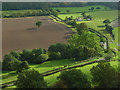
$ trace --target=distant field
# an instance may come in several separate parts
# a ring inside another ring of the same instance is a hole
[[[95,8],[94,11],[98,11],[105,10],[105,7],[106,6],[102,6],[98,5],[99,6],[92,6],[78,7],[59,7],[51,8],[54,10],[59,9],[61,12],[58,13],[75,13],[84,12],[84,11],[88,12],[91,7],[94,7]],[[107,10],[110,10],[110,8],[108,7],[106,7]],[[100,9],[96,9],[96,7],[100,7]],[[69,10],[69,12],[66,12],[66,10]]]
[[[93,19],[94,20],[88,21],[79,21],[76,23],[80,23],[84,22],[85,23],[90,27],[97,30],[107,36],[110,42],[111,42],[112,38],[111,38],[109,33],[105,32],[104,28],[105,29],[104,25],[106,24],[103,24],[103,21],[106,19],[110,19],[112,21],[116,19],[117,17],[118,19],[118,11],[117,10],[113,10],[111,11],[103,11],[89,12],[85,13],[88,15],[92,15]],[[81,14],[82,13],[77,13],[79,14],[60,14],[59,17],[63,19],[65,19],[66,15],[68,17],[73,16],[74,20],[75,19],[78,17],[82,17]]]

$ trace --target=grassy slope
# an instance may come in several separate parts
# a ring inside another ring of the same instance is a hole
[[[81,7],[56,7],[51,9],[55,10],[58,9],[62,12],[59,13],[71,13],[82,12],[86,11],[87,13],[91,7],[94,7],[95,9],[94,11],[100,11],[105,9],[105,6],[97,5],[93,6],[89,6]],[[97,10],[96,7],[100,7],[101,9],[98,10],[98,8]],[[69,10],[71,12],[66,12],[66,10]],[[111,9],[107,7],[107,10],[109,10]]]

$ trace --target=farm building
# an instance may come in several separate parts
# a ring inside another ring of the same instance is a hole
[[[83,18],[78,17],[76,20],[77,21],[83,21]]]

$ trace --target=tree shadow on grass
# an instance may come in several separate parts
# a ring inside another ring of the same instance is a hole
[[[96,27],[101,28],[106,27],[103,25],[101,25]]]
[[[11,72],[5,75],[2,75],[2,79],[6,79],[12,76],[16,76],[18,74],[15,72]]]
[[[98,31],[102,32],[100,33],[107,34],[108,32],[104,30],[106,29],[102,29]]]
[[[37,30],[37,28],[35,27],[31,28],[26,29],[32,31],[34,30]]]

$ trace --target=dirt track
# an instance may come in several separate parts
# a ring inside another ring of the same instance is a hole
[[[59,42],[63,42],[67,43],[67,40],[70,35],[71,35],[72,31],[71,29],[63,25],[56,22],[55,22],[48,17],[46,16],[42,16],[38,17],[28,18],[23,18],[7,19],[3,19],[2,24],[2,52],[3,56],[8,53],[12,50],[14,50],[18,51],[23,49],[24,48],[30,49],[37,48],[45,48],[47,49],[51,44]],[[40,28],[37,28],[35,24],[38,20],[42,21],[42,24]]]

